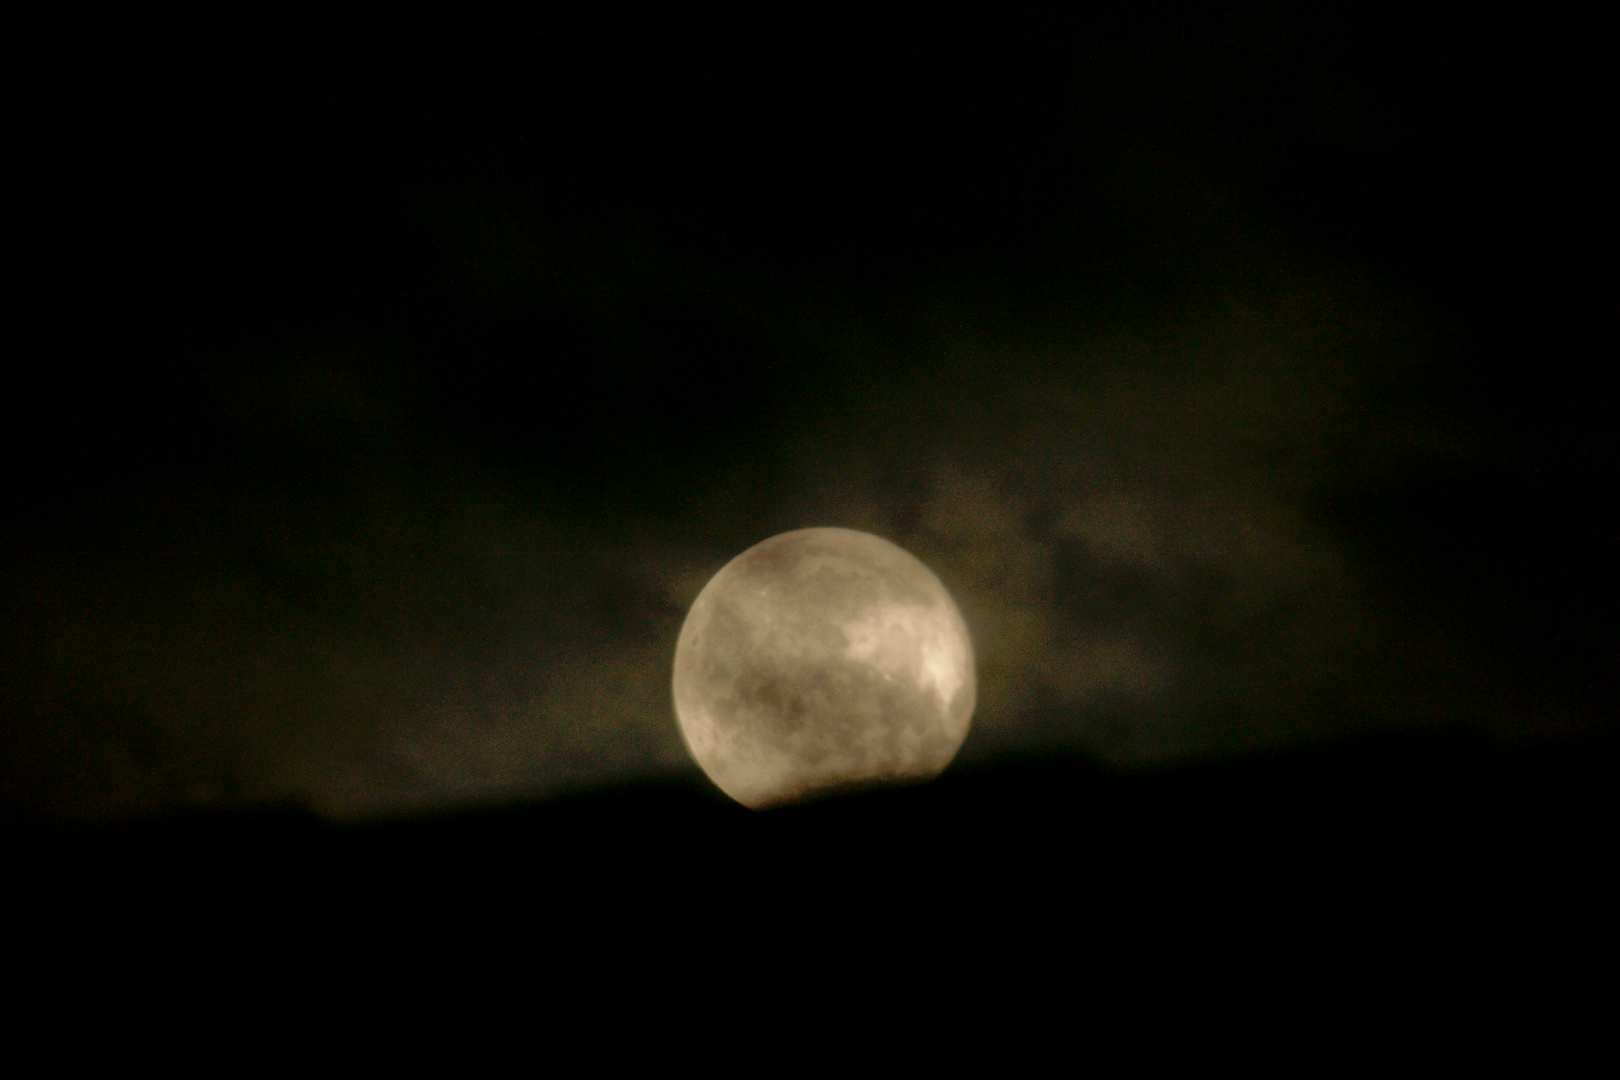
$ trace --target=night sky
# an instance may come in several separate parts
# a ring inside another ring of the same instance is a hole
[[[831,524],[879,533],[926,561],[958,598],[978,651],[980,701],[966,745],[928,804],[959,815],[998,792],[1069,791],[1115,808],[1204,798],[1230,778],[1355,817],[1359,775],[1401,775],[1402,800],[1462,771],[1480,821],[1512,818],[1493,784],[1567,791],[1610,753],[1615,694],[1613,367],[1598,314],[1613,307],[1600,224],[1596,65],[1578,28],[1493,17],[1462,26],[1322,4],[1255,14],[1136,4],[1125,14],[1012,15],[973,22],[935,12],[561,17],[548,22],[178,22],[35,28],[18,70],[6,177],[11,342],[0,408],[0,812],[9,833],[277,814],[379,830],[476,810],[469,835],[580,835],[573,823],[682,812],[750,836],[769,826],[732,820],[683,750],[670,703],[670,661],[685,609],[726,560],[780,530]],[[920,813],[903,800],[869,804],[877,816]]]

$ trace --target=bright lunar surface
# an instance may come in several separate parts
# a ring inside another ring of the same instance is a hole
[[[839,528],[812,528],[778,535],[753,546],[726,565],[705,587],[691,607],[676,648],[673,688],[676,712],[685,742],[700,766],[723,791],[746,806],[761,808],[840,788],[931,778],[950,762],[966,735],[977,692],[973,654],[966,626],[948,591],[928,568],[901,548],[870,534]]]

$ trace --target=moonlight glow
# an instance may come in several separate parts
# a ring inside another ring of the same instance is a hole
[[[695,600],[681,633],[675,656],[674,700],[682,734],[696,761],[722,790],[747,806],[761,808],[842,787],[926,779],[945,769],[966,736],[977,689],[971,643],[961,615],[939,579],[913,556],[879,537],[846,529],[816,528],[781,534],[754,546],[724,567]]]

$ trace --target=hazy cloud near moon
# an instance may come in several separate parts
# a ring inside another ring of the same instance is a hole
[[[1398,452],[1409,431],[1356,430],[1343,414],[1357,404],[1308,384],[1322,370],[1371,378],[1381,357],[1354,354],[1377,343],[1357,340],[1312,309],[1313,333],[1281,316],[1249,314],[1192,328],[1186,338],[1130,343],[1061,342],[1082,367],[1088,354],[1112,350],[1090,386],[1053,388],[1040,380],[942,391],[949,401],[929,428],[952,435],[932,445],[913,503],[883,497],[875,480],[864,495],[814,506],[891,537],[933,565],[956,594],[973,629],[982,669],[981,706],[965,758],[1018,746],[1068,745],[1124,766],[1217,752],[1389,719],[1376,686],[1412,678],[1401,666],[1424,647],[1410,638],[1406,658],[1374,655],[1396,630],[1384,621],[1352,555],[1306,518],[1312,488],[1342,482],[1363,456]],[[946,343],[942,351],[981,349],[993,359],[997,342]],[[960,378],[972,362],[941,372],[945,381]],[[983,401],[997,394],[1013,397],[1011,405]],[[975,432],[975,414],[995,418]]]
[[[827,316],[795,339],[791,354],[819,356],[772,415],[768,454],[755,442],[599,511],[471,462],[425,469],[402,451],[390,408],[337,353],[268,388],[226,387],[222,401],[262,395],[249,415],[295,428],[323,466],[319,492],[230,495],[168,511],[160,548],[88,565],[66,558],[38,562],[25,595],[41,627],[32,652],[53,664],[13,663],[14,701],[48,734],[17,752],[46,763],[51,738],[95,748],[71,767],[44,764],[55,803],[96,815],[166,806],[294,800],[343,816],[525,795],[617,778],[695,772],[677,733],[668,689],[674,644],[685,610],[711,575],[747,545],[786,529],[832,524],[880,534],[919,556],[950,588],[971,627],[980,666],[980,704],[959,767],[1007,754],[1070,749],[1124,767],[1223,753],[1448,712],[1434,684],[1435,648],[1391,620],[1355,559],[1316,518],[1323,491],[1444,445],[1446,435],[1374,408],[1379,381],[1411,360],[1411,345],[1351,304],[1279,277],[1275,285],[1144,334],[1046,319],[1010,329],[941,308],[904,344],[871,339]],[[1425,708],[1394,707],[1422,692]]]

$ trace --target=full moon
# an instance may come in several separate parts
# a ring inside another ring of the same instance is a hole
[[[890,542],[866,533],[840,528],[813,528],[780,534],[755,545],[728,563],[701,591],[683,625],[675,655],[673,693],[680,730],[693,757],[719,788],[742,804],[759,809],[846,788],[929,779],[945,769],[963,742],[975,704],[976,680],[971,641],[961,614],[943,584],[922,562]]]

